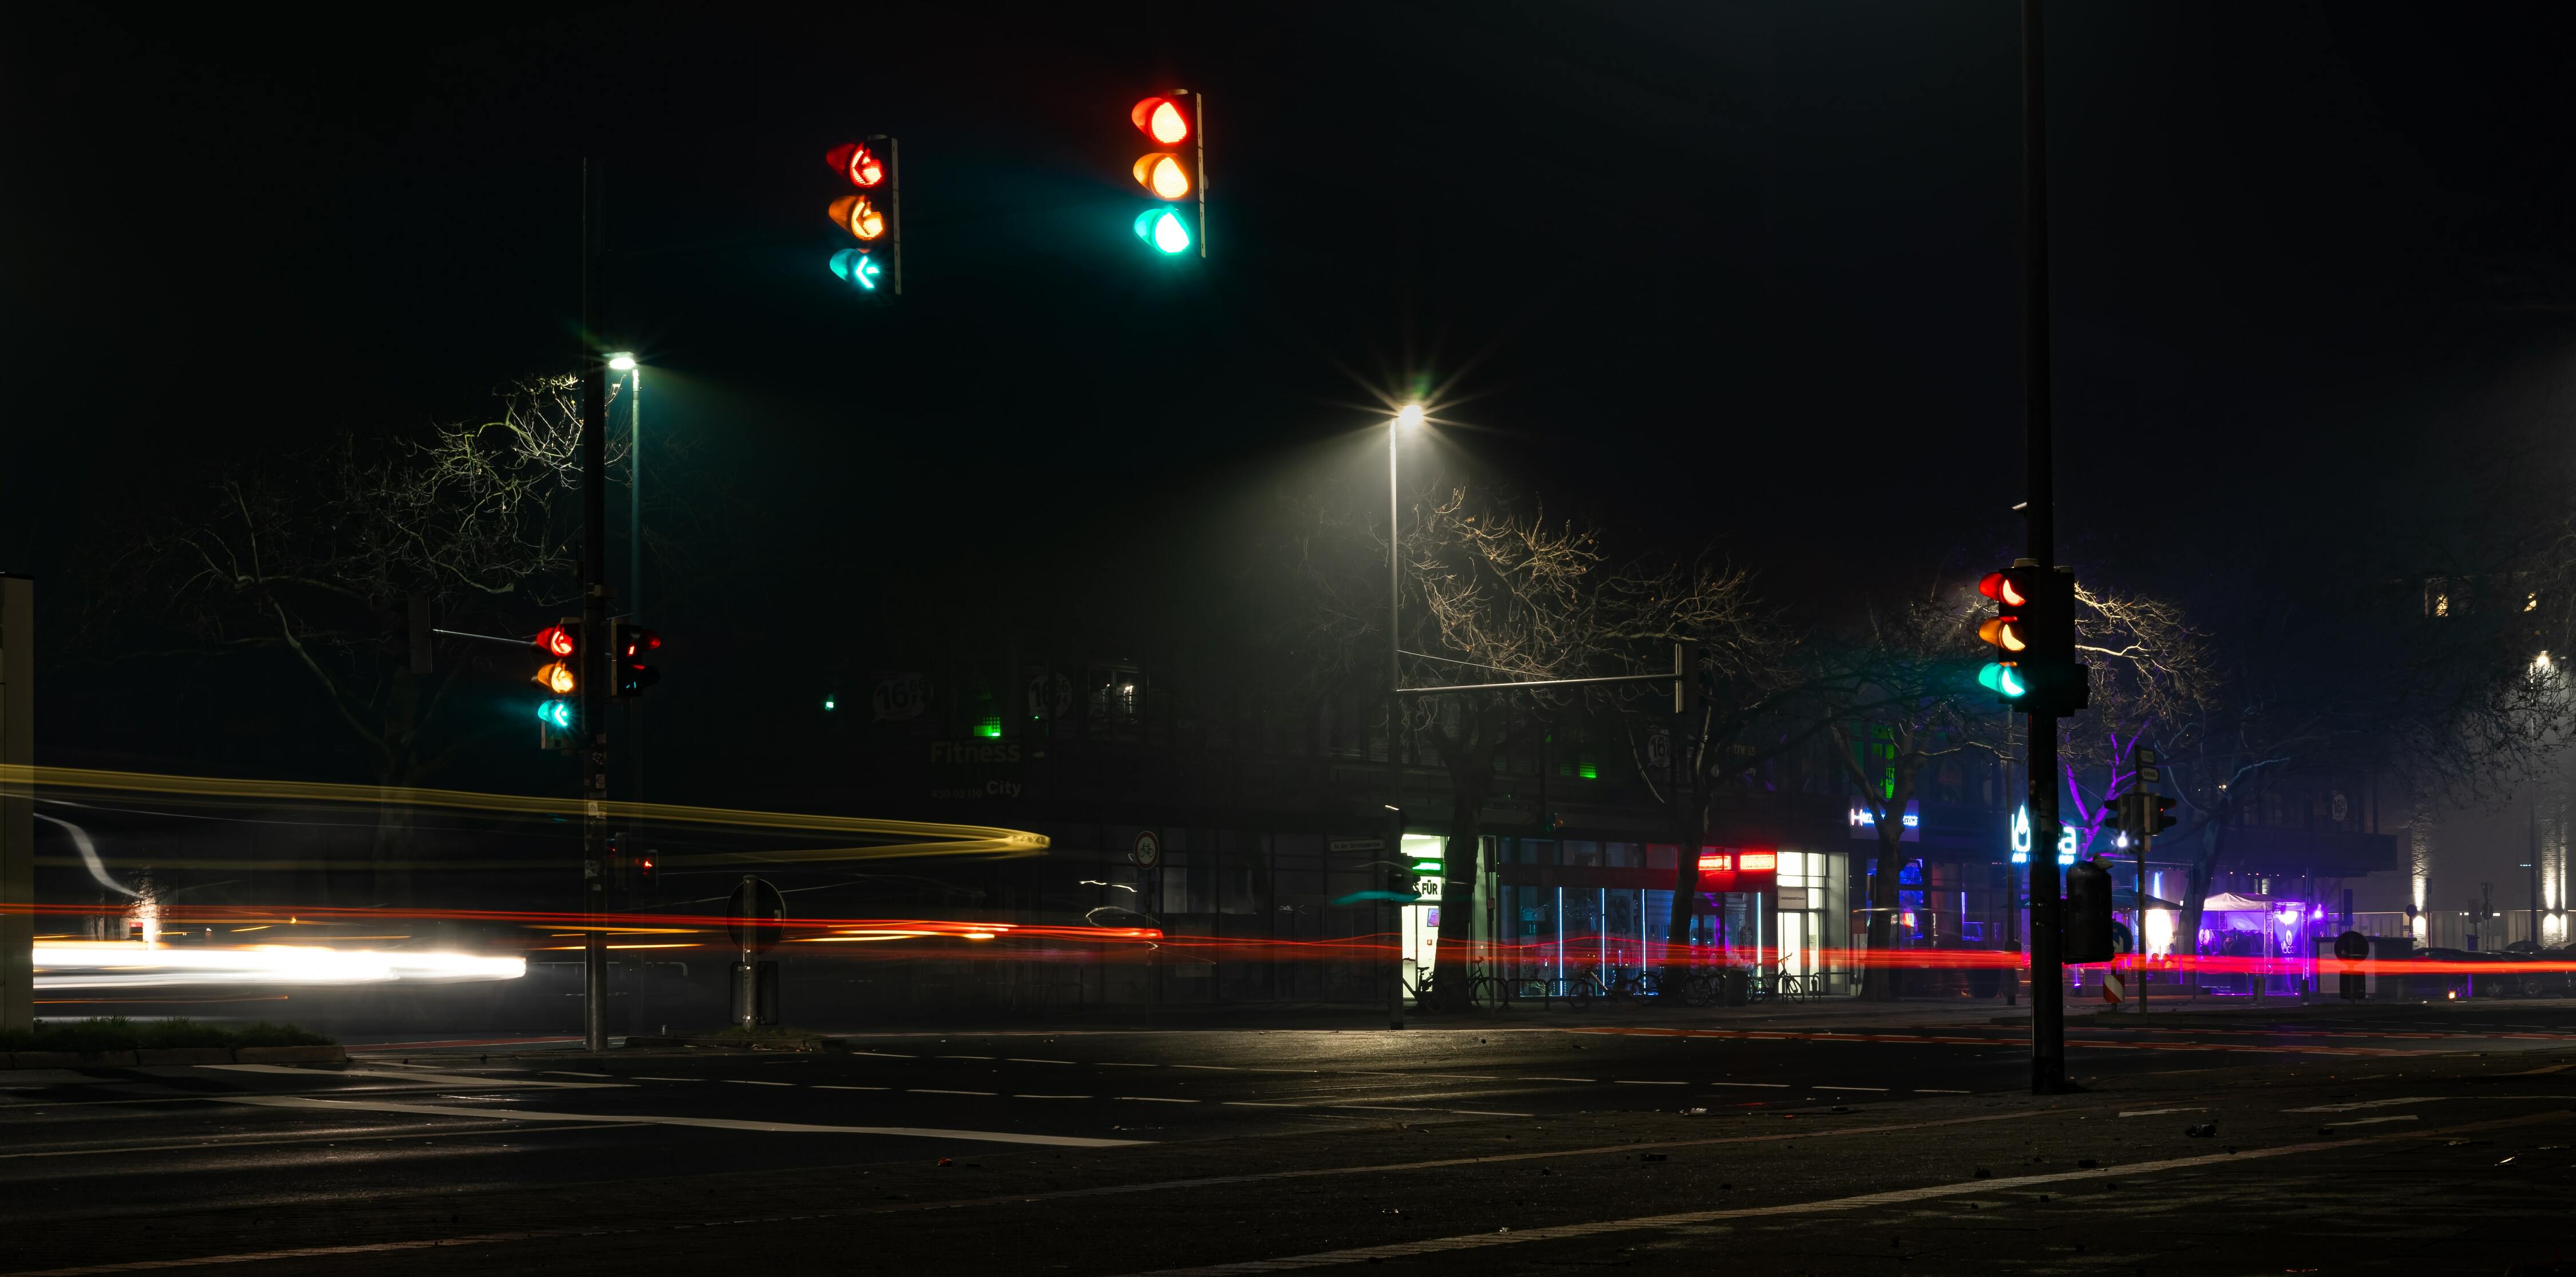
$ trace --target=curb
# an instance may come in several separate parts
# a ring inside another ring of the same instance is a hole
[[[245,1063],[346,1063],[346,1049],[338,1045],[223,1048],[162,1048],[101,1052],[27,1051],[0,1053],[0,1069],[69,1069]]]

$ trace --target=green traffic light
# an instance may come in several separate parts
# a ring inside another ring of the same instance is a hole
[[[2014,666],[2000,663],[1988,663],[1981,669],[1978,680],[1981,685],[2007,699],[2019,699],[2029,691],[2027,685]]]
[[[1164,254],[1177,255],[1188,251],[1192,245],[1190,233],[1182,219],[1169,208],[1147,209],[1134,220],[1133,229],[1137,236]]]

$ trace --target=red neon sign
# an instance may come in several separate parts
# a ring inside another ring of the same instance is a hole
[[[1745,872],[1775,872],[1777,868],[1777,858],[1774,852],[1746,852],[1739,857],[1738,868]]]
[[[1733,868],[1733,857],[1728,854],[1703,854],[1698,857],[1698,869],[1702,872],[1731,872]]]

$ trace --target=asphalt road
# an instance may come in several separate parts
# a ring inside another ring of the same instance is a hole
[[[871,1034],[845,1054],[577,1053],[509,1046],[367,1048],[345,1069],[240,1066],[0,1072],[0,1274],[238,1267],[258,1271],[675,1271],[751,1252],[846,1267],[1092,1273],[1399,1264],[1426,1271],[1531,1272],[1610,1263],[1678,1271],[1767,1255],[1782,1272],[2067,1270],[2492,1272],[2566,1252],[2564,1212],[2576,1189],[2576,1005],[2385,1008],[2359,1020],[2303,1011],[2070,1025],[2070,1061],[2085,1093],[2033,1100],[2019,1027],[1913,1011],[1657,1024],[1426,1024],[1404,1031],[1272,1029]]]

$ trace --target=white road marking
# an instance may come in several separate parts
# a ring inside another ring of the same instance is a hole
[[[769,1086],[774,1087],[789,1087],[796,1084],[784,1082],[742,1079],[722,1079],[732,1084]]]
[[[2281,1110],[2290,1113],[2307,1113],[2340,1112],[2438,1101],[2449,1097],[2418,1096],[2338,1104],[2329,1104]]]
[[[1614,1084],[1627,1085],[1659,1085],[1680,1086],[1687,1085],[1687,1082],[1677,1081],[1647,1080],[1614,1079]]]
[[[641,1081],[670,1082],[693,1082],[705,1080],[696,1078],[668,1077],[637,1075],[634,1080]]]
[[[1934,1088],[1913,1088],[1917,1094],[1969,1094],[1973,1092],[1966,1090],[1940,1089]]]
[[[559,1070],[549,1070],[544,1072],[551,1076],[561,1076],[600,1079],[615,1079],[616,1075],[601,1073],[582,1072]]]
[[[852,1091],[886,1091],[892,1088],[884,1086],[873,1086],[822,1084],[815,1084],[814,1089],[828,1089]]]
[[[1513,1079],[1520,1081],[1547,1081],[1585,1083],[1595,1083],[1596,1079],[1589,1078],[1567,1077],[1534,1076]]]
[[[968,1090],[953,1090],[929,1088],[911,1088],[907,1093],[914,1094],[936,1094],[990,1097],[997,1095],[993,1092]]]
[[[1174,1064],[1170,1066],[1179,1069],[1190,1069],[1214,1071],[1241,1071],[1233,1066],[1214,1066],[1191,1064]]]
[[[1808,1089],[1815,1090],[1830,1090],[1883,1092],[1889,1089],[1885,1087],[1869,1086],[1839,1085],[1811,1084]]]
[[[1720,1081],[1707,1083],[1714,1086],[1743,1087],[1773,1089],[1786,1089],[1789,1084],[1742,1082]]]
[[[2353,1148],[2351,1141],[2333,1140],[2029,1176],[1961,1181],[1861,1195],[1759,1207],[1697,1211],[1568,1225],[1438,1237],[1419,1241],[1238,1262],[1157,1270],[1128,1277],[1223,1277],[1375,1262],[1453,1251],[1583,1238],[1612,1233],[1677,1228],[1735,1219],[1877,1211],[1884,1207],[1938,1198],[1985,1194],[2008,1189],[2118,1176],[2126,1177],[2301,1153]]]
[[[2420,1115],[2399,1115],[2349,1120],[2325,1124],[2329,1128],[2355,1126],[2384,1123],[2416,1121],[2420,1119]]]
[[[1058,1094],[1040,1094],[1020,1093],[1012,1098],[1045,1099],[1088,1100],[1095,1098],[1090,1095]]]
[[[207,1098],[226,1103],[330,1111],[365,1111],[522,1122],[633,1123],[758,1132],[876,1135],[1086,1148],[1123,1147],[1151,1142],[992,1131],[907,1127],[847,1126],[640,1114],[588,1114],[517,1109],[499,1110],[454,1106],[280,1096],[227,1096]]]
[[[256,1064],[198,1065],[210,1069],[301,1077],[317,1081],[338,1078],[385,1078],[432,1085],[484,1087],[528,1087],[552,1089],[594,1089],[620,1087],[623,1083],[549,1081],[523,1075],[473,1075],[394,1071],[368,1068],[353,1068],[325,1071],[295,1066]]]
[[[1200,1103],[1197,1099],[1162,1097],[1119,1096],[1114,1098],[1124,1101],[1174,1103]]]
[[[857,1056],[867,1056],[879,1058],[907,1059],[920,1058],[913,1055],[907,1054],[866,1051],[854,1051],[848,1053]]]
[[[1449,1112],[1462,1115],[1491,1116],[1514,1118],[1530,1118],[1533,1114],[1490,1111],[1466,1110],[1449,1110]]]
[[[2116,1116],[2125,1118],[2183,1113],[2204,1112],[2208,1110],[2204,1107],[2173,1107],[2144,1110],[2121,1111]]]
[[[1031,1058],[1019,1057],[1008,1057],[1007,1062],[1031,1063],[1061,1065],[1071,1065],[1077,1063],[1073,1061]]]
[[[1160,1067],[1159,1065],[1148,1063],[1120,1062],[1101,1062],[1095,1067],[1124,1067],[1145,1068]]]

